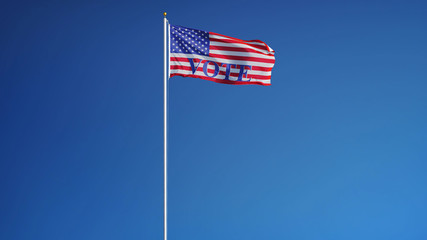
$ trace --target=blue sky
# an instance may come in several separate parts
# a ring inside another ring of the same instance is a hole
[[[167,11],[170,23],[219,33],[246,40],[259,39],[269,44],[277,53],[271,86],[232,86],[198,79],[175,77],[170,80],[169,157],[169,239],[231,239],[338,239],[427,239],[427,54],[426,1],[237,1],[215,2],[175,1],[149,1],[21,2],[4,3],[0,10],[0,239],[162,239],[163,233],[163,11]]]

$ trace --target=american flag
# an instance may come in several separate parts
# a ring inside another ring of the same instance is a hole
[[[180,26],[170,25],[170,33],[169,50],[170,56],[169,69],[170,77],[177,76],[200,78],[220,83],[233,84],[246,84],[271,85],[271,72],[275,62],[274,51],[265,43],[259,40],[253,40],[247,41],[215,33]]]

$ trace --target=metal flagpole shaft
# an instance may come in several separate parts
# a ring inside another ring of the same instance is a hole
[[[167,72],[167,25],[166,12],[163,13],[164,17],[164,240],[167,240],[167,77],[168,79]]]

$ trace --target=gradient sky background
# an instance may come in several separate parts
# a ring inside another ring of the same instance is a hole
[[[247,40],[259,39],[269,44],[276,52],[276,62],[272,76],[272,86],[231,86],[198,79],[175,77],[170,80],[169,217],[169,240],[193,240],[290,239],[300,240],[337,239],[427,239],[427,1],[421,1],[162,1],[54,1],[2,2],[0,13],[0,239],[71,239],[163,239],[163,11],[167,11],[170,23],[219,33]]]

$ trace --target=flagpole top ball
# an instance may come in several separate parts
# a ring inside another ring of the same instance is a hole
[[[163,14],[165,18],[167,14],[167,13],[165,11]]]

